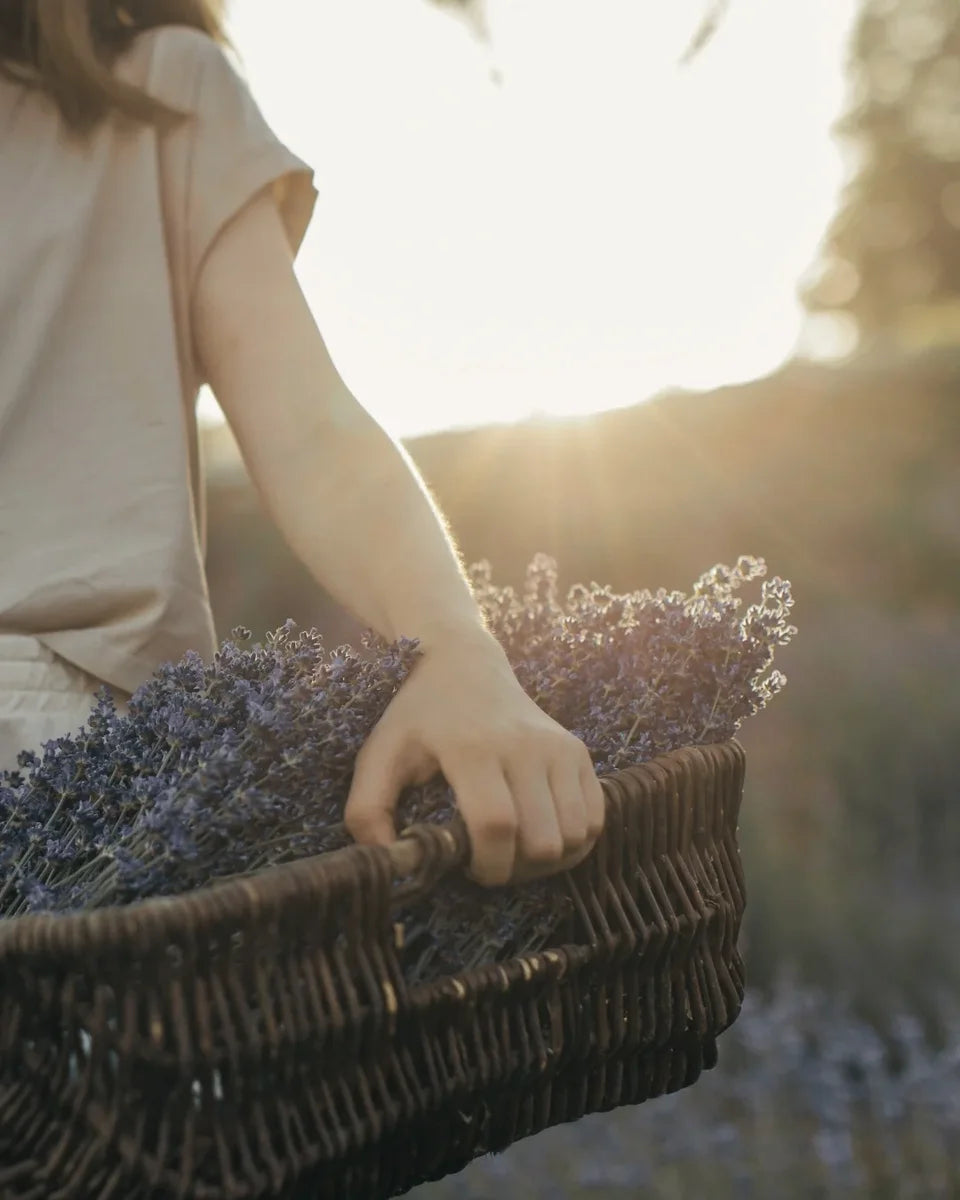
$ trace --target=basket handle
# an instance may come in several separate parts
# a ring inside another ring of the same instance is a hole
[[[396,877],[411,876],[393,888],[396,902],[418,899],[431,890],[437,881],[450,870],[468,864],[471,854],[471,845],[468,831],[459,811],[455,811],[451,819],[443,824],[419,823],[408,826],[388,849]],[[591,854],[599,840],[571,854],[560,864],[539,865],[525,864],[513,874],[509,882],[511,886],[533,881],[547,875],[572,870]],[[606,797],[609,784],[600,779]]]
[[[451,870],[467,863],[470,857],[470,841],[466,826],[459,812],[455,812],[450,820],[441,825],[423,822],[406,827],[388,849],[395,875],[403,880],[393,888],[392,903],[407,902],[418,899],[430,891],[439,879]]]

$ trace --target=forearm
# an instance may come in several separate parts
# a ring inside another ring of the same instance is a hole
[[[424,648],[451,638],[490,640],[466,578],[454,543],[416,468],[405,452],[351,397],[346,406],[347,419],[327,423],[303,436],[284,454],[282,465],[261,468],[257,490],[288,544],[316,581],[350,612],[391,641],[401,636],[420,638]]]

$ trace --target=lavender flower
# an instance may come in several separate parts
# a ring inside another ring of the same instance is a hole
[[[24,751],[17,770],[0,776],[0,916],[117,904],[152,895],[181,893],[218,879],[338,848],[351,842],[342,819],[357,754],[420,655],[415,638],[389,644],[372,630],[362,635],[362,653],[344,644],[327,653],[316,631],[301,631],[289,620],[260,644],[242,648],[252,635],[239,626],[207,664],[192,650],[177,664],[166,663],[132,696],[128,715],[118,715],[108,689],[101,689],[88,721],[77,735],[50,740],[40,755]],[[797,631],[785,621],[792,603],[789,583],[778,578],[762,583],[760,600],[741,613],[737,589],[767,573],[763,560],[741,556],[735,567],[715,566],[696,581],[690,596],[662,589],[619,595],[597,584],[573,586],[560,601],[555,561],[538,554],[529,565],[522,591],[494,586],[486,561],[469,568],[471,584],[489,628],[502,645],[522,687],[548,715],[584,741],[601,776],[680,746],[725,741],[784,686],[785,678],[771,667],[776,646],[786,645]],[[541,948],[568,914],[563,886],[554,876],[522,888],[485,889],[458,875],[443,880],[435,896],[402,914],[407,930],[404,968],[411,979]],[[447,821],[456,801],[442,774],[425,785],[403,789],[397,807],[398,828],[416,821]]]

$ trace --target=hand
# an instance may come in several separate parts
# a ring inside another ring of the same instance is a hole
[[[486,632],[481,639],[467,637],[427,649],[415,665],[359,753],[344,816],[347,829],[357,842],[389,845],[397,837],[392,816],[402,788],[424,783],[441,771],[452,788],[471,840],[472,856],[467,874],[486,886],[519,882],[570,868],[588,854],[603,828],[605,809],[602,789],[585,745],[546,714],[523,692],[500,645]]]

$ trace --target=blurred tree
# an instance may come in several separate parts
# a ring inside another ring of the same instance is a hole
[[[834,129],[853,153],[854,174],[845,190],[812,278],[801,288],[808,309],[854,320],[861,350],[909,350],[937,344],[960,345],[960,3],[956,0],[863,0],[850,44],[851,105]]]

